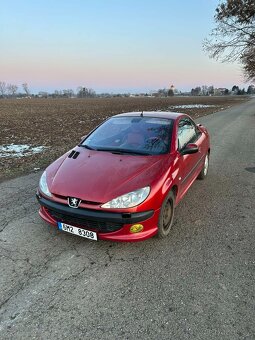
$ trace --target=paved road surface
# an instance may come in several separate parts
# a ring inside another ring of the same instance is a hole
[[[255,283],[254,278],[255,266],[254,237],[255,219],[255,99],[240,106],[199,119],[208,126],[212,137],[212,151],[209,177],[204,181],[197,181],[177,209],[175,223],[170,237],[161,241],[157,237],[141,243],[127,243],[94,242],[60,232],[42,222],[38,216],[35,195],[39,174],[22,177],[0,184],[0,254],[1,258],[0,339],[182,339],[220,340],[255,339]]]

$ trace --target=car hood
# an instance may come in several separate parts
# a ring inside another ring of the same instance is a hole
[[[166,171],[167,167],[169,168],[169,163],[170,159],[169,155],[141,156],[112,154],[111,152],[97,151],[88,150],[81,147],[76,147],[75,150],[79,152],[77,159],[69,158],[70,152],[64,155],[47,169],[47,178],[49,189],[53,194],[68,197],[76,197],[88,201],[100,203],[104,203],[121,195],[148,185],[152,185],[153,182],[158,180]]]

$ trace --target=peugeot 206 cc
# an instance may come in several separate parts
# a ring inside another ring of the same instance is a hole
[[[175,208],[196,178],[204,179],[208,172],[210,149],[209,134],[204,126],[197,124],[187,115],[179,113],[165,112],[132,112],[114,116],[108,119],[83,138],[80,144],[62,156],[50,165],[41,176],[37,196],[40,206],[39,213],[43,220],[63,231],[94,240],[135,241],[144,240],[157,234],[160,237],[165,237],[169,234],[173,221]]]

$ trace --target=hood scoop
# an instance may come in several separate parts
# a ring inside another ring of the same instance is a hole
[[[69,153],[68,158],[71,158],[76,159],[79,155],[81,153],[74,150],[72,150],[70,154]]]

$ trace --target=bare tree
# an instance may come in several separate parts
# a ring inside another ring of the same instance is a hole
[[[53,94],[53,97],[56,98],[61,97],[62,93],[62,91],[56,90],[55,90]]]
[[[7,91],[10,96],[15,97],[17,93],[18,87],[17,85],[13,84],[8,84],[7,87]]]
[[[253,46],[251,46],[244,54],[242,57],[243,67],[245,76],[247,80],[251,80],[255,81],[255,47]]]
[[[212,31],[209,38],[205,40],[203,45],[205,50],[211,58],[225,62],[239,61],[244,66],[244,73],[247,79],[255,79],[255,0],[226,0],[218,5],[214,18],[217,25]]]
[[[22,86],[24,91],[26,95],[26,96],[30,96],[30,92],[28,86],[28,84],[27,83],[23,83]]]
[[[73,97],[74,95],[74,91],[71,89],[64,89],[63,92],[63,96],[69,98]]]
[[[208,93],[209,95],[213,95],[214,93],[214,86],[212,85],[208,87]]]
[[[79,96],[82,92],[83,87],[82,86],[78,86],[80,87],[77,87],[76,93],[77,91],[77,96]]]
[[[206,85],[202,85],[201,89],[202,95],[206,96],[207,95],[209,94],[208,90],[208,86]]]
[[[157,92],[157,96],[162,97],[167,97],[168,95],[168,91],[165,87],[164,89],[159,89]]]
[[[81,86],[77,88],[77,97],[83,98],[94,97],[96,96],[96,92],[92,89],[91,89],[84,87]]]
[[[199,86],[195,88],[192,88],[191,91],[191,95],[197,96],[201,94],[201,87]]]
[[[2,97],[6,97],[5,96],[7,92],[7,86],[5,82],[0,82],[0,93]]]
[[[247,90],[247,94],[255,94],[255,86],[253,85],[249,85],[248,89]]]

